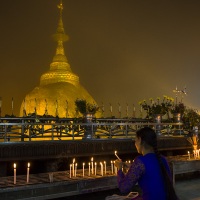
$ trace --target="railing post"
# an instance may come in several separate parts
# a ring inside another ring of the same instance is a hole
[[[92,139],[93,137],[93,132],[92,125],[93,121],[92,123],[93,119],[93,113],[87,113],[84,117],[84,123],[88,124],[86,125],[84,125],[84,130],[85,128],[83,139]]]
[[[4,142],[7,142],[7,126],[5,124],[5,131],[4,138]]]

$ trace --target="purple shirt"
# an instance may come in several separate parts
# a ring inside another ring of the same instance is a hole
[[[126,175],[120,169],[118,172],[118,186],[122,194],[123,193],[128,193],[132,190],[134,185],[138,182],[138,184],[142,190],[142,196],[144,200],[165,200],[166,198],[166,193],[165,191],[163,178],[161,172],[160,165],[155,153],[150,153],[143,156],[140,156],[136,157]],[[163,157],[161,157],[163,163],[167,170],[170,176],[170,171],[169,166],[166,159]]]

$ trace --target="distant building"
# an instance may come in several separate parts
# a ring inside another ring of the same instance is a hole
[[[24,100],[21,105],[20,112],[20,116],[22,116],[26,113],[27,115],[32,113],[36,113],[38,115],[45,115],[43,114],[62,117],[76,117],[77,115],[75,107],[75,103],[74,103],[77,98],[87,100],[87,102],[96,104],[95,100],[92,97],[83,86],[79,83],[79,77],[73,73],[66,57],[64,51],[63,43],[68,40],[68,36],[65,33],[63,25],[62,16],[63,6],[62,1],[58,6],[60,13],[59,21],[57,29],[56,34],[52,35],[57,43],[56,53],[51,64],[50,65],[50,69],[40,77],[40,85],[36,87],[29,93],[25,96]]]

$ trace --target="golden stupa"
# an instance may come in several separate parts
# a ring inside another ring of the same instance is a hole
[[[50,70],[43,74],[40,79],[40,85],[34,88],[30,93],[26,95],[24,100],[21,105],[20,112],[20,116],[28,115],[29,114],[34,113],[38,115],[49,115],[61,117],[77,117],[77,114],[75,104],[75,99],[85,99],[89,103],[96,104],[95,100],[92,97],[87,91],[87,90],[83,88],[79,82],[79,77],[75,74],[72,71],[69,64],[64,52],[63,42],[67,41],[68,37],[65,33],[63,25],[62,16],[63,6],[62,0],[58,6],[60,12],[60,16],[57,31],[53,36],[57,43],[56,53],[50,66]]]

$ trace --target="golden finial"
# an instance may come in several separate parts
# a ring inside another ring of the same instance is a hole
[[[56,34],[53,35],[54,39],[57,41],[63,42],[68,40],[68,37],[65,33],[62,20],[62,17],[63,7],[64,9],[63,5],[62,0],[60,0],[60,4],[56,6],[59,8],[60,12],[60,16],[57,29]]]
[[[58,7],[60,10],[60,15],[62,15],[63,6],[62,1],[63,0],[60,0],[60,5],[59,3]]]

